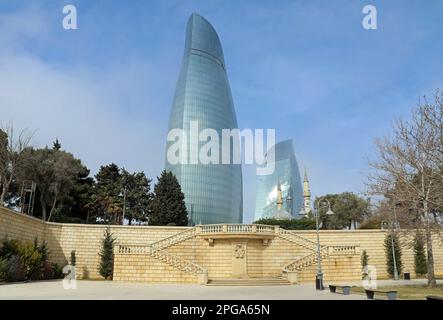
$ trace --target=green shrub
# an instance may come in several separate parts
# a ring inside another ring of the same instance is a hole
[[[36,238],[34,243],[23,243],[17,240],[4,240],[0,249],[0,259],[4,262],[0,264],[0,279],[2,278],[8,281],[39,280],[44,279],[52,279],[54,271],[49,259],[49,251],[45,242],[40,245],[39,246]]]
[[[52,263],[52,279],[62,279],[64,278],[63,269],[61,266],[55,263]]]
[[[6,279],[6,266],[7,260],[3,259],[0,258],[0,282],[5,281]]]
[[[280,220],[273,218],[265,219],[261,219],[254,222],[254,224],[277,225],[285,229],[290,230],[315,230],[316,228],[316,224],[314,219],[304,217],[300,219],[286,220]]]
[[[43,265],[44,261],[43,258],[42,253],[39,252],[38,248],[35,243],[33,244],[24,244],[20,247],[19,254],[20,259],[23,264],[26,273],[27,279],[34,280],[41,280],[43,273]]]
[[[15,255],[13,255],[7,260],[5,268],[6,276],[6,281],[9,282],[13,282],[22,281],[26,280],[26,271],[24,266],[19,256]]]
[[[6,259],[6,260],[10,259],[13,255],[18,255],[20,250],[21,244],[21,242],[17,240],[9,240],[5,239],[2,244],[2,245],[0,249],[0,258]]]
[[[423,235],[419,232],[417,232],[415,237],[414,240],[414,267],[416,275],[421,275],[419,276],[426,275],[427,273],[427,262],[425,250],[425,243]]]

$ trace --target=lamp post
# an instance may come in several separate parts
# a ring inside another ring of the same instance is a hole
[[[325,199],[318,199],[314,204],[314,209],[313,211],[316,222],[317,245],[317,264],[316,287],[317,290],[324,290],[323,281],[323,275],[321,261],[321,249],[319,233],[319,225],[320,207],[322,204],[326,204],[328,208],[326,215],[332,215],[335,213],[331,210],[331,206],[329,200]],[[305,216],[307,215],[303,207],[299,214]]]
[[[123,190],[123,202],[122,219],[122,225],[124,225],[124,222],[126,210],[126,192],[127,190],[126,185]]]
[[[399,278],[397,266],[395,251],[394,238],[395,231],[394,230],[394,224],[395,226],[396,222],[390,222],[382,221],[381,224],[381,229],[385,229],[382,227],[387,226],[391,229],[391,244],[393,260],[394,268],[394,280],[399,280]]]

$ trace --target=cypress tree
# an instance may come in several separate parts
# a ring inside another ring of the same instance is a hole
[[[149,222],[150,225],[171,225],[184,226],[188,225],[188,215],[184,199],[184,195],[181,189],[181,187],[176,177],[171,172],[167,172],[164,170],[158,178],[158,181],[154,188],[154,196],[152,202],[152,210]]]
[[[416,275],[423,275],[427,274],[427,267],[425,250],[424,243],[424,239],[423,235],[419,232],[417,232],[414,239],[414,266]]]
[[[75,266],[76,264],[76,251],[74,250],[71,251],[70,260],[70,264],[71,266]]]
[[[402,269],[403,266],[401,258],[402,255],[401,248],[397,235],[392,233],[390,233],[386,236],[384,246],[385,246],[385,250],[387,265],[387,271],[389,275],[394,276],[394,262],[392,248],[392,242],[392,238],[394,242],[395,258],[398,275],[400,276]]]
[[[100,275],[104,277],[107,281],[108,278],[112,279],[114,262],[113,249],[115,239],[112,234],[109,227],[108,227],[104,233],[104,237],[102,241],[102,246],[100,254],[101,260],[99,270]]]
[[[369,257],[366,250],[363,250],[361,257],[361,262],[362,268],[365,268],[368,264]]]

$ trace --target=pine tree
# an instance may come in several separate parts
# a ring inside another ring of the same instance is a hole
[[[425,249],[424,242],[424,236],[419,232],[417,232],[414,239],[414,266],[416,275],[423,275],[427,274],[427,269]]]
[[[400,245],[399,240],[396,234],[390,233],[386,236],[384,246],[385,246],[385,250],[387,265],[387,271],[389,275],[394,276],[394,262],[392,248],[392,239],[391,241],[392,238],[394,243],[395,257],[396,265],[398,273],[398,275],[400,275],[402,271],[403,264],[401,258],[402,254]]]
[[[123,190],[121,172],[120,168],[116,164],[112,163],[109,165],[100,167],[99,171],[95,177],[97,181],[95,190],[96,204],[99,208],[98,217],[105,223],[120,224],[123,211],[123,198],[122,196]]]
[[[152,202],[152,210],[149,222],[150,225],[168,225],[173,223],[178,226],[183,226],[188,225],[188,215],[184,199],[184,195],[181,189],[181,187],[176,177],[171,172],[167,172],[164,170],[158,178],[158,181],[154,188],[154,196]]]
[[[99,270],[100,275],[104,277],[107,281],[108,278],[112,279],[113,271],[114,258],[113,253],[113,246],[115,241],[109,227],[108,227],[104,233],[104,237],[102,241],[102,246],[100,254],[101,260]]]
[[[56,139],[53,143],[53,150],[58,151],[60,150],[62,146],[61,145],[61,144],[58,139],[57,137]]]

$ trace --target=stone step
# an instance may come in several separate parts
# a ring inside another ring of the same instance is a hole
[[[238,279],[230,279],[223,278],[219,279],[209,279],[207,286],[268,286],[287,285],[292,284],[287,280],[283,278],[260,278]]]

